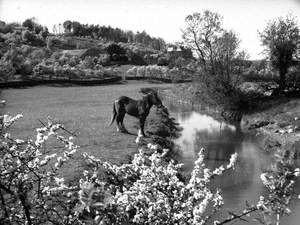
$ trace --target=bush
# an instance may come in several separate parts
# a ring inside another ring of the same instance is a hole
[[[292,71],[287,74],[286,81],[286,86],[290,89],[294,89],[294,90],[298,89],[299,91],[300,85],[300,70],[294,70],[296,71]]]
[[[44,41],[43,37],[40,36],[27,30],[26,30],[22,32],[22,39],[23,41],[31,44],[31,45],[41,47],[46,45],[45,41]]]
[[[2,201],[2,205],[0,209],[1,220],[1,224],[47,224],[53,222],[61,224],[75,224],[77,218],[68,209],[74,209],[76,202],[76,197],[72,187],[65,185],[64,180],[59,174],[61,168],[72,156],[76,151],[78,146],[69,142],[69,140],[61,136],[62,126],[49,121],[45,127],[37,128],[37,135],[35,141],[29,140],[22,140],[12,137],[7,133],[7,129],[17,120],[23,116],[21,114],[14,117],[7,115],[1,116],[1,134],[0,169],[1,179],[0,194]],[[58,139],[65,148],[64,154],[47,154],[43,153],[44,143],[48,138]]]
[[[16,71],[14,67],[13,68],[13,64],[12,61],[10,61],[0,60],[0,78],[2,81],[6,81],[14,75]]]
[[[12,24],[6,24],[0,27],[0,33],[5,33],[3,34],[11,33],[13,31],[14,25]]]
[[[53,66],[49,66],[45,65],[45,63],[43,62],[41,63],[40,63],[35,66],[34,65],[33,71],[33,75],[36,79],[37,78],[41,77],[41,75],[47,75],[51,76],[55,74],[56,76],[56,72]]]
[[[21,65],[20,74],[23,75],[23,78],[28,78],[28,75],[31,75],[33,73],[33,69],[34,67],[32,61],[30,59],[26,59],[22,66]]]
[[[106,49],[106,52],[110,55],[110,59],[114,61],[118,61],[120,56],[124,56],[126,54],[126,50],[119,45],[114,43],[110,44]]]
[[[169,59],[166,57],[162,57],[158,58],[158,60],[157,65],[162,66],[168,66],[169,64]]]
[[[143,57],[136,53],[132,52],[131,53],[127,53],[128,59],[129,60],[131,64],[138,65],[146,65],[146,63]]]
[[[95,65],[93,58],[89,56],[86,56],[80,63],[80,67],[82,67],[84,69],[93,69]]]
[[[71,65],[69,66],[74,67],[80,63],[80,58],[76,56],[72,56],[67,63],[69,64],[67,65]]]
[[[110,63],[110,56],[106,54],[101,54],[98,58],[98,63],[104,66],[107,65],[111,64]]]

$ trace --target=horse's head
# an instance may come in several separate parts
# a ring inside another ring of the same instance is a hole
[[[152,92],[148,94],[149,98],[149,99],[153,105],[157,106],[158,108],[162,108],[163,106],[161,99],[159,98],[157,92]]]

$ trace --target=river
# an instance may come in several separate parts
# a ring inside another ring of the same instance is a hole
[[[244,134],[234,126],[216,120],[209,116],[195,112],[181,112],[171,107],[172,116],[176,118],[180,125],[183,129],[182,134],[175,142],[181,149],[179,159],[180,162],[184,163],[184,170],[189,173],[193,168],[194,162],[198,155],[199,150],[204,147],[205,151],[206,164],[208,168],[213,169],[223,164],[227,164],[232,153],[238,152],[238,160],[234,170],[228,172],[222,176],[213,180],[212,188],[220,187],[222,190],[222,194],[225,204],[221,213],[216,219],[221,219],[228,216],[228,211],[238,212],[246,206],[246,201],[250,204],[254,204],[258,202],[259,196],[263,195],[265,191],[259,175],[271,165],[271,156],[260,148],[260,143],[258,139],[255,135]],[[298,212],[300,209],[300,201],[296,201],[292,206],[292,214],[281,219],[281,224],[288,225],[295,225],[300,224],[300,216]],[[241,221],[238,221],[233,224],[258,224],[258,222],[253,222],[248,218],[249,223],[245,223]]]

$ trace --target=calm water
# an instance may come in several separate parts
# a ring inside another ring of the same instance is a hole
[[[184,168],[187,171],[191,171],[195,160],[200,149],[205,147],[206,160],[206,164],[208,168],[214,169],[222,164],[226,165],[229,161],[230,155],[236,152],[240,155],[234,171],[230,171],[219,178],[213,180],[213,187],[220,187],[222,190],[226,211],[223,211],[220,217],[228,216],[227,211],[234,211],[238,212],[238,210],[245,207],[246,200],[251,204],[255,204],[258,200],[259,196],[264,193],[264,188],[260,180],[260,175],[271,163],[271,157],[266,154],[259,146],[259,141],[254,137],[249,135],[245,135],[240,131],[231,125],[219,122],[211,117],[194,112],[173,112],[172,114],[177,120],[183,128],[182,135],[176,142],[182,149],[180,159],[185,165]],[[298,201],[292,206],[293,214],[288,217],[282,219],[281,224],[288,225],[300,225],[300,215],[298,213],[300,209],[300,202]],[[246,224],[242,221],[238,221],[233,224]],[[254,222],[248,224],[258,224]]]

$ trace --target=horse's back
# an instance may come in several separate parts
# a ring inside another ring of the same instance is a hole
[[[122,109],[126,111],[125,112],[132,116],[137,117],[139,116],[138,103],[139,102],[126,96],[122,96],[118,98],[118,102],[121,108],[124,108]]]

